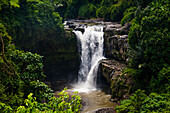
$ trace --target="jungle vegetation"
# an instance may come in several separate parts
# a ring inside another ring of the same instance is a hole
[[[63,112],[79,112],[81,107],[81,98],[76,94],[71,97],[67,94],[66,89],[61,92],[58,97],[54,97],[53,90],[43,83],[45,77],[43,69],[43,55],[47,55],[50,50],[48,45],[55,46],[55,41],[62,40],[64,29],[62,24],[64,20],[80,18],[82,19],[101,18],[106,21],[120,21],[123,26],[126,23],[131,23],[130,31],[128,35],[129,39],[128,42],[130,46],[129,54],[131,55],[129,64],[130,68],[126,70],[133,74],[133,77],[135,81],[136,88],[133,95],[127,100],[122,101],[120,106],[116,107],[117,113],[141,113],[156,112],[158,113],[163,112],[168,113],[170,110],[170,52],[169,14],[169,0],[0,0],[0,77],[0,112],[5,113],[41,112],[49,113],[62,111]],[[43,53],[41,44],[44,44],[42,48],[47,50]]]

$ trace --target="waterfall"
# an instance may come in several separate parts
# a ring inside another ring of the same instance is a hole
[[[82,35],[82,32],[78,31],[74,31],[75,35],[76,33],[79,48],[80,56],[81,56],[81,60],[79,72],[78,77],[78,83],[79,84],[75,85],[75,90],[77,90],[81,92],[87,92],[91,90],[95,90],[96,88],[97,70],[98,72],[99,61],[102,59],[104,59],[103,52],[103,43],[104,41],[103,34],[104,36],[103,27],[99,26],[89,26],[86,28],[84,28],[84,32]]]

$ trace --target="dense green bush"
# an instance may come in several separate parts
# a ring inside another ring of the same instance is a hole
[[[33,98],[33,93],[31,93],[28,95],[28,99],[25,99],[24,104],[25,102],[24,106],[19,106],[16,110],[11,108],[11,107],[3,103],[0,103],[0,111],[3,113],[60,113],[58,112],[67,113],[75,113],[80,112],[81,106],[81,97],[77,95],[76,91],[75,94],[70,97],[66,91],[67,90],[66,87],[63,91],[58,94],[59,97],[51,97],[50,101],[47,103],[39,103],[35,100],[38,98],[34,97]]]
[[[35,85],[30,81],[34,81],[40,79],[40,80],[44,78],[45,76],[43,73],[43,67],[42,60],[42,56],[36,54],[30,53],[32,52],[27,52],[16,50],[14,45],[12,44],[10,44],[10,40],[8,40],[8,34],[4,27],[2,34],[2,36],[0,33],[0,46],[1,44],[0,53],[1,57],[0,58],[0,87],[1,85],[0,92],[1,92],[0,97],[0,103],[6,103],[1,105],[3,106],[8,105],[6,106],[11,106],[11,108],[15,109],[19,106],[22,105],[25,98],[27,94],[31,93],[31,89],[30,88],[34,89],[34,92],[38,92],[36,94],[37,97],[44,97],[39,99],[40,102],[41,100],[42,99],[48,99],[46,95],[50,95],[50,91],[46,89],[48,89],[48,87],[46,85],[41,83],[46,88],[41,88],[41,93],[38,88],[37,90],[36,87],[39,85],[35,84]],[[7,108],[2,107],[5,109]],[[7,41],[6,39],[7,37]]]
[[[47,101],[49,101],[52,96],[53,98],[54,93],[53,95],[53,90],[50,89],[49,86],[38,80],[36,81],[32,81],[30,82],[30,86],[26,89],[30,90],[26,92],[29,93],[30,93],[30,92],[34,94],[34,95],[37,99],[38,102]]]
[[[154,112],[158,113],[162,112],[167,113],[170,111],[170,103],[169,97],[170,87],[170,68],[169,64],[170,55],[168,51],[170,50],[169,25],[169,6],[168,1],[164,0],[150,2],[152,1],[150,0],[146,2],[142,1],[137,2],[140,7],[134,8],[136,7],[127,9],[122,20],[122,26],[126,22],[130,22],[131,20],[132,25],[128,34],[129,38],[128,42],[130,46],[129,53],[130,62],[129,64],[133,69],[126,70],[131,73],[136,83],[135,84],[136,88],[145,89],[148,96],[139,90],[132,96],[127,100],[122,101],[120,106],[116,107],[117,113],[132,113],[130,112],[137,113],[149,113]]]
[[[96,9],[96,7],[92,4],[86,4],[88,5],[81,6],[79,10],[79,17],[84,18],[90,18],[95,17]]]
[[[135,15],[136,7],[131,7],[129,8],[123,13],[123,17],[121,21],[121,22],[122,27],[125,23],[129,22],[133,19]]]
[[[115,108],[118,113],[147,113],[155,112],[158,113],[162,112],[167,113],[165,112],[169,113],[168,112],[170,109],[170,102],[169,97],[170,95],[165,94],[161,94],[161,95],[156,93],[152,93],[148,96],[147,97],[145,93],[144,92],[144,91],[139,90],[137,91],[132,95],[134,96],[130,96],[130,99],[122,101],[121,100],[121,105],[116,107],[117,108]]]
[[[115,4],[110,7],[110,16],[111,14],[110,19],[113,21],[120,21],[123,16],[123,12],[127,9],[128,5],[128,4],[127,0],[122,0],[117,3],[119,4]]]
[[[134,95],[130,97],[131,98],[127,100],[121,101],[121,105],[116,107],[115,110],[119,113],[138,113],[139,112],[143,101],[145,100],[146,96],[144,92],[145,91],[137,90],[134,94]]]
[[[150,95],[146,97],[146,99],[142,102],[142,106],[141,107],[140,112],[144,113],[153,112],[159,113],[161,112],[168,113],[170,110],[170,95],[164,94],[158,95],[160,94],[155,93],[151,93]]]
[[[40,2],[32,0],[30,2],[30,0],[26,2],[24,2],[20,1],[20,7],[3,7],[1,11],[0,20],[4,25],[6,28],[9,35],[13,37],[13,40],[18,48],[21,48],[28,51],[38,52],[42,50],[41,49],[45,50],[41,45],[41,48],[39,42],[52,41],[56,41],[56,37],[61,38],[62,36],[63,30],[62,19],[58,13],[57,11],[56,13],[55,7],[52,2],[44,1]]]
[[[160,72],[162,72],[161,70],[166,68],[169,67],[169,62],[170,56],[169,52],[170,46],[168,42],[170,41],[169,34],[169,26],[166,24],[169,23],[168,18],[169,13],[167,4],[163,4],[160,2],[154,2],[151,4],[143,10],[139,12],[137,10],[137,16],[132,21],[132,27],[130,28],[129,37],[129,44],[131,48],[131,51],[135,51],[135,55],[132,54],[131,57],[134,56],[134,58],[131,58],[131,63],[133,67],[134,67],[141,72],[137,78],[137,79],[142,82],[143,81],[144,85],[148,85],[149,87],[147,88],[154,90],[158,89],[154,86],[157,84],[158,78]],[[141,81],[141,78],[145,78],[144,79]]]
[[[112,4],[116,3],[115,0],[102,0],[101,3],[102,6],[110,6]]]
[[[102,6],[96,10],[96,17],[101,18],[105,18],[106,13],[107,15],[108,9],[106,6]]]
[[[42,56],[39,55],[35,53],[36,54],[34,54],[30,52],[26,52],[19,50],[14,50],[14,51],[10,49],[9,54],[10,59],[16,64],[19,69],[18,72],[19,72],[21,77],[24,82],[28,82],[36,80],[40,79],[38,80],[40,80],[44,78],[46,76],[43,73],[43,65]]]

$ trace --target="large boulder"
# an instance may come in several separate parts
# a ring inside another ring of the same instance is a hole
[[[93,113],[114,113],[115,112],[114,108],[102,108],[97,110]]]

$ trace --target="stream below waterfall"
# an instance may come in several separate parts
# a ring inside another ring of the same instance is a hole
[[[97,89],[93,91],[83,92],[79,92],[78,95],[80,95],[83,100],[84,102],[85,100],[85,106],[83,106],[83,108],[81,112],[82,113],[93,113],[99,109],[106,108],[112,108],[116,107],[117,103],[114,103],[110,101],[111,95],[105,92],[108,92],[103,90],[106,90],[106,87],[105,89],[101,90],[103,89]],[[74,90],[75,89],[71,89],[67,90],[72,93],[70,94],[73,94]]]
[[[103,52],[104,42],[103,34],[104,36],[103,27],[101,26],[87,26],[85,27],[84,28],[84,32],[78,31],[72,31],[76,34],[77,38],[78,46],[80,54],[81,59],[78,77],[78,83],[74,84],[72,89],[73,91],[77,91],[80,93],[79,94],[86,103],[86,105],[83,110],[82,113],[92,113],[98,109],[105,108],[113,108],[117,104],[110,102],[111,95],[107,94],[101,90],[97,89],[97,79],[98,69],[100,62],[100,60],[105,59]]]
[[[82,113],[95,113],[95,111],[100,110],[98,109],[109,108],[115,108],[117,105],[117,103],[114,103],[110,101],[111,96],[112,95],[108,94],[108,91],[106,87],[104,88],[105,87],[91,91],[85,92],[78,92],[78,96],[79,94],[84,102],[85,102],[83,106],[82,106],[83,108],[81,112]],[[68,90],[68,94],[71,95],[73,95],[75,90],[74,88],[69,88]],[[54,95],[56,95],[60,92],[58,91],[54,93],[56,94]],[[112,113],[114,112],[110,112],[108,113]]]

